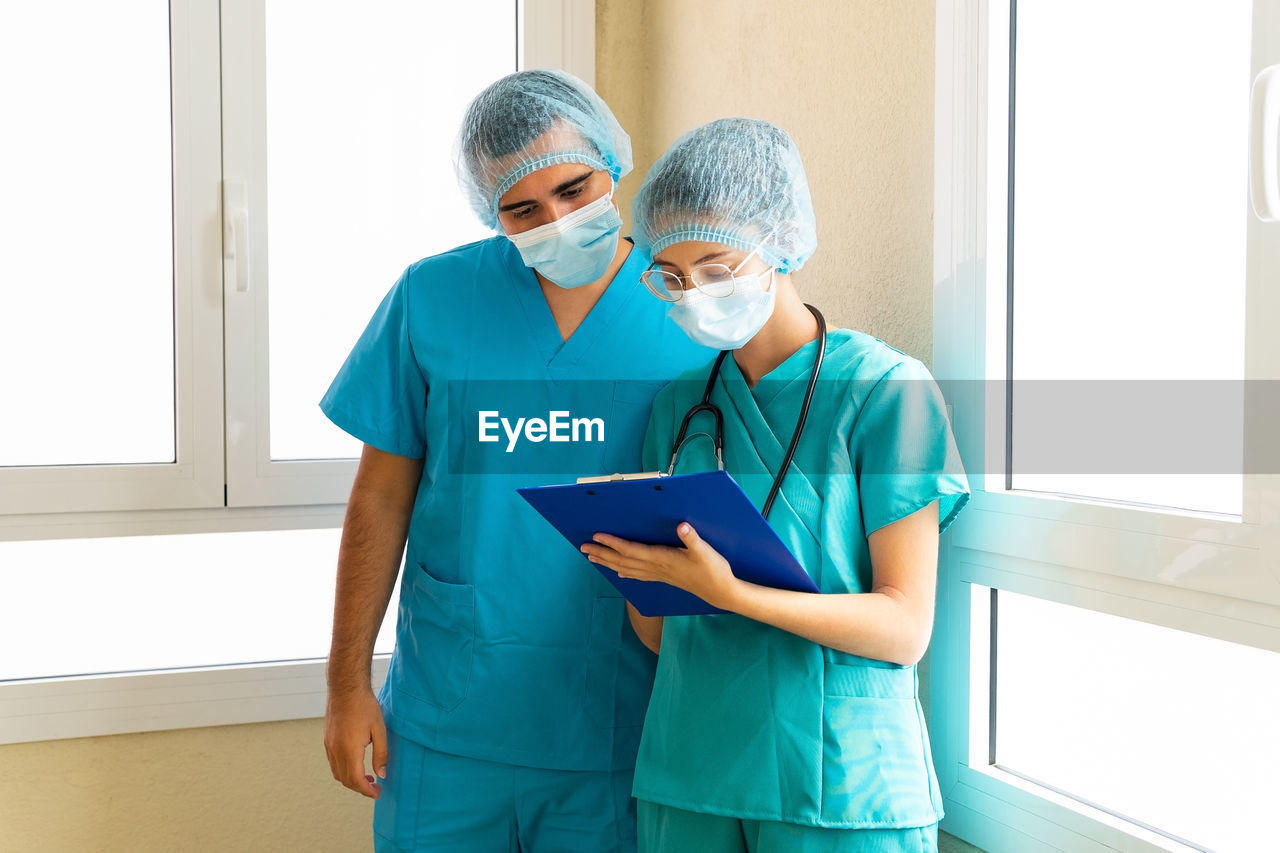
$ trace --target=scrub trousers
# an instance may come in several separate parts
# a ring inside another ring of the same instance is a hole
[[[699,853],[937,853],[937,824],[917,828],[895,829],[852,829],[816,827],[782,822],[749,820],[694,812],[641,800],[638,805],[639,853],[683,853],[690,850]]]
[[[378,853],[625,853],[636,852],[635,802],[630,796],[633,771],[561,771],[508,765],[437,752],[389,731],[387,776],[374,806],[373,825],[374,850]]]

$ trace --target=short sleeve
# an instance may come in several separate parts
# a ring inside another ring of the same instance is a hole
[[[939,500],[939,530],[945,530],[968,500],[969,488],[941,394],[930,373],[918,362],[910,359],[895,366],[873,383],[864,383],[854,396],[864,396],[850,435],[850,452],[858,482],[860,508],[866,534],[906,517],[935,500]]]
[[[408,307],[409,278],[407,273],[389,290],[320,402],[321,411],[337,426],[361,441],[384,451],[412,458],[424,457],[426,449],[425,425],[427,382],[413,354]]]

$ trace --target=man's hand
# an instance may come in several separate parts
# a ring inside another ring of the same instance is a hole
[[[377,776],[384,779],[388,757],[386,730],[381,711],[370,685],[370,663],[378,631],[385,615],[403,555],[416,492],[421,476],[423,460],[397,456],[366,444],[348,502],[338,559],[332,640],[326,671],[328,689],[324,742],[333,777],[349,788],[376,800],[381,789],[365,769],[365,750],[373,745],[373,769]]]
[[[388,755],[386,729],[380,706],[372,690],[357,690],[338,694],[330,691],[326,707],[324,740],[326,752],[333,776],[346,787],[373,799],[378,799],[381,789],[374,776],[366,772],[365,761],[366,747],[373,745],[373,768],[378,778],[385,778]]]

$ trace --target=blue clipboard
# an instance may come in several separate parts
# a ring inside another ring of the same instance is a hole
[[[648,544],[682,545],[675,531],[680,522],[688,521],[700,536],[728,560],[736,577],[753,583],[788,590],[817,593],[817,586],[727,471],[713,471],[664,477],[562,485],[517,489],[519,493],[576,548],[590,541],[593,533],[601,532]],[[645,616],[697,615],[723,612],[690,593],[664,583],[620,578],[611,570],[588,561]]]

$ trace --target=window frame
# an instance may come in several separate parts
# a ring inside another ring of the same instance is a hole
[[[1246,473],[1244,515],[1237,521],[1201,514],[1175,514],[1034,493],[1005,491],[1004,354],[989,344],[991,332],[1005,329],[1004,279],[987,282],[1004,271],[1003,258],[988,258],[988,229],[1004,230],[1007,164],[1003,151],[1008,117],[989,115],[1008,104],[995,87],[1007,84],[1008,41],[1001,42],[990,23],[1001,0],[945,0],[937,5],[935,103],[934,373],[950,393],[957,441],[971,474],[972,501],[942,544],[930,687],[934,752],[946,810],[944,830],[993,852],[1051,850],[1190,850],[1177,842],[1002,771],[989,761],[989,617],[981,591],[993,587],[1280,652],[1280,579],[1274,569],[1280,559],[1280,476]],[[1280,347],[1264,328],[1264,318],[1280,316],[1280,294],[1256,284],[1248,290],[1246,313],[1247,378],[1280,379]],[[1280,58],[1280,3],[1255,11],[1252,74]],[[1249,221],[1248,263],[1280,270],[1280,244],[1275,227],[1254,217]],[[1194,548],[1203,569],[1169,578],[1159,567]],[[1259,459],[1268,437],[1256,416],[1246,427],[1246,456]]]
[[[253,261],[265,244],[265,216],[255,215],[253,182],[247,183],[249,294],[237,293],[224,256],[234,232],[229,229],[239,188],[222,168],[227,151],[248,143],[223,133],[223,86],[243,85],[253,57],[224,57],[220,37],[228,26],[247,27],[262,50],[262,1],[170,0],[173,103],[177,464],[169,465],[81,466],[0,469],[0,541],[340,527],[356,460],[273,462],[269,458],[265,287],[254,287]],[[0,682],[0,744],[322,716],[325,697],[323,659],[312,659]],[[516,67],[560,67],[594,85],[595,9],[593,0],[512,0],[517,18]],[[381,684],[390,656],[373,657],[374,685]],[[252,305],[233,297],[252,295]]]
[[[172,0],[170,7],[173,229],[173,254],[175,462],[166,464],[0,467],[0,517],[28,514],[214,507],[223,505],[222,396],[206,391],[223,387],[222,350],[220,235],[206,225],[219,217],[217,197],[208,191],[218,179],[220,90],[217,76],[218,26],[215,4],[193,0]]]

